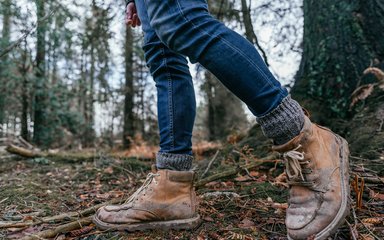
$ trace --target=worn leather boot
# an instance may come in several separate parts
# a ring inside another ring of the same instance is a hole
[[[196,197],[193,184],[194,176],[194,172],[190,171],[157,170],[153,173],[150,173],[142,186],[129,198],[125,204],[117,206],[106,206],[99,209],[93,219],[94,223],[100,228],[106,230],[114,230],[137,231],[153,229],[191,229],[196,227],[200,223],[200,218],[196,211]]]
[[[349,153],[348,144],[345,140],[328,129],[312,123],[306,116],[304,126],[299,135],[284,145],[274,147],[275,150],[283,154],[286,165],[286,172],[288,179],[288,184],[290,185],[288,202],[289,206],[286,215],[286,226],[289,239],[313,239],[320,240],[325,239],[335,232],[344,221],[345,217],[349,214],[349,197],[350,193],[349,184],[349,166],[348,159]]]

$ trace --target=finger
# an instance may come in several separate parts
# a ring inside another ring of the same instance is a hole
[[[126,12],[126,24],[128,24],[128,25],[132,24],[133,12],[135,11],[133,11],[134,9],[134,5],[135,4],[131,3],[127,5]]]
[[[137,14],[133,14],[133,15],[132,19],[135,24],[137,23],[138,18]]]
[[[132,20],[126,20],[126,25],[131,26],[132,26],[133,22]]]

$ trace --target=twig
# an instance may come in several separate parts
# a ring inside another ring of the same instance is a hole
[[[127,169],[119,166],[115,164],[111,164],[112,167],[119,169],[129,174],[130,176],[135,177],[136,177],[136,175]]]
[[[48,217],[41,218],[40,220],[33,222],[6,222],[0,223],[0,229],[5,228],[20,228],[30,226],[38,225],[44,223],[59,223],[65,221],[72,221],[79,218],[80,217],[85,217],[90,215],[94,213],[101,207],[112,204],[117,204],[122,202],[126,200],[122,198],[117,198],[105,203],[102,203],[88,208],[79,212],[70,212]]]
[[[218,191],[214,192],[209,192],[205,193],[200,197],[204,199],[211,198],[215,198],[215,199],[221,196],[225,196],[229,198],[240,198],[240,195],[236,193],[232,192],[225,191],[223,192]]]
[[[201,178],[205,178],[203,177],[207,174],[213,163],[216,159],[218,155],[220,152],[220,150],[217,150],[211,161],[209,163],[206,169],[202,175],[201,174]]]
[[[32,144],[25,140],[22,136],[18,136],[18,139],[20,142],[21,143],[25,146],[27,146],[25,147],[29,149],[33,149],[35,148]]]
[[[220,179],[228,177],[235,175],[245,169],[249,170],[253,168],[257,167],[265,163],[270,162],[275,162],[280,160],[271,160],[272,157],[274,157],[273,154],[272,156],[262,159],[254,161],[254,162],[226,171],[216,174],[200,180],[195,184],[196,189],[197,188],[201,187],[210,182]]]
[[[352,224],[350,224],[347,220],[346,222],[349,227],[353,240],[357,240],[358,238],[355,236],[356,232],[356,225],[352,226]]]
[[[376,235],[366,226],[364,222],[362,222],[358,217],[357,219],[368,231],[375,239],[380,240],[383,238],[380,238]]]
[[[92,222],[92,217],[87,217],[82,219],[81,219],[62,225],[58,226],[53,229],[49,229],[21,238],[21,240],[30,240],[41,239],[52,238],[60,234],[72,231],[77,229],[82,228],[82,226],[91,224]]]
[[[46,20],[54,14],[54,11],[51,11],[51,12],[38,21],[32,25],[32,28],[28,30],[16,40],[14,42],[4,49],[1,49],[0,54],[0,58],[4,56],[14,49],[16,47],[26,38],[32,33],[36,30],[37,26],[38,23]]]

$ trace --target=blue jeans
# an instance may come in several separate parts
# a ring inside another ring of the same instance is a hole
[[[156,83],[158,98],[158,121],[160,132],[160,153],[192,154],[192,133],[196,111],[196,103],[192,80],[187,63],[186,56],[194,63],[198,62],[212,73],[232,92],[244,102],[256,117],[262,116],[274,109],[288,94],[287,90],[275,79],[252,44],[240,35],[228,28],[209,14],[206,0],[136,0],[137,9],[144,33],[144,45],[145,57],[151,73]]]

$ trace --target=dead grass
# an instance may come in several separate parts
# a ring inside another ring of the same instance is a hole
[[[49,159],[0,159],[0,223],[6,221],[29,221],[70,211],[79,211],[103,202],[116,198],[127,198],[130,193],[141,184],[150,168],[151,162],[128,158],[106,158],[101,155],[92,162],[75,163],[65,162],[55,162]],[[284,220],[286,204],[287,190],[283,185],[271,184],[283,171],[282,164],[278,164],[274,170],[270,170],[273,166],[263,166],[244,174],[214,182],[209,183],[198,191],[200,202],[199,212],[203,220],[203,224],[197,229],[190,231],[153,231],[142,233],[106,232],[98,231],[93,225],[85,226],[79,231],[74,231],[58,235],[56,239],[286,239]],[[380,194],[384,194],[384,184],[366,182],[362,194],[363,208],[354,210],[356,215],[351,215],[348,219],[348,223],[338,230],[335,239],[350,239],[354,233],[358,239],[384,239],[384,200]],[[0,229],[0,239],[17,239],[29,234],[56,226],[52,222],[24,228],[8,228]],[[228,155],[224,154],[218,158],[218,162],[213,165],[208,175],[230,168],[246,161],[251,161],[255,156],[241,157],[237,160],[232,158]],[[363,177],[381,177],[365,167],[362,171],[360,164],[360,169],[354,168],[354,172]],[[198,162],[200,167],[198,172],[203,172],[206,165],[203,160]],[[213,192],[217,194],[214,198],[205,197],[207,192]],[[221,192],[232,192],[239,195],[226,195]],[[356,193],[353,193],[353,203],[355,198]],[[210,155],[205,161],[210,161]]]

